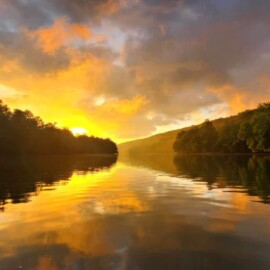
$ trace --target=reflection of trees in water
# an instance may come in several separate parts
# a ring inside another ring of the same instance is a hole
[[[39,190],[47,186],[51,186],[56,182],[62,180],[68,180],[74,171],[79,171],[83,173],[100,171],[100,170],[111,167],[117,160],[117,155],[100,156],[82,155],[75,156],[40,156],[36,157],[0,158],[0,203],[2,206],[0,210],[4,210],[3,206],[9,200],[13,203],[28,202],[31,195]]]
[[[270,203],[270,157],[262,156],[243,156],[237,155],[233,156],[225,155],[179,155],[174,158],[174,163],[180,175],[193,179],[206,182],[210,189],[217,185],[218,186],[222,185],[226,187],[235,187],[240,186],[244,187],[249,195],[255,196],[259,196],[263,203]]]

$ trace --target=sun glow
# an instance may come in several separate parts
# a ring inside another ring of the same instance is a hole
[[[76,136],[83,135],[87,135],[88,132],[87,131],[85,128],[78,127],[74,127],[70,129],[72,133]]]

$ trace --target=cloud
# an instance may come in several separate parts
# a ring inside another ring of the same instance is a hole
[[[90,30],[88,26],[81,24],[69,24],[66,18],[62,18],[55,20],[52,26],[44,28],[40,28],[36,30],[28,32],[28,35],[30,38],[35,40],[37,47],[39,47],[46,53],[50,54],[54,54],[57,50],[63,46],[66,46],[71,44],[90,40],[98,42],[103,42],[106,38],[100,35],[94,35]]]
[[[67,68],[70,63],[70,60],[66,52],[62,50],[58,51],[53,55],[48,55],[40,49],[30,40],[25,31],[19,30],[18,32],[0,31],[0,56],[2,73],[3,77],[5,74],[6,78],[12,76],[16,76],[16,72],[23,69],[28,71],[29,75],[38,73],[45,74],[49,72],[53,72],[57,70]]]
[[[0,4],[0,84],[20,94],[9,100],[2,90],[0,94],[10,105],[31,109],[46,120],[56,122],[63,126],[85,128],[92,134],[122,140],[149,135],[157,130],[199,122],[207,114],[208,119],[223,116],[256,106],[260,102],[269,101],[270,43],[270,20],[269,16],[270,2],[261,0],[253,1],[171,0],[167,1],[149,0],[90,1],[76,0],[52,0],[44,1],[16,0],[12,1],[2,0]]]

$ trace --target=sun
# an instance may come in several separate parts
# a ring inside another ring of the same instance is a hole
[[[76,136],[82,135],[86,135],[88,133],[86,129],[84,128],[78,127],[74,127],[70,129],[72,133]]]

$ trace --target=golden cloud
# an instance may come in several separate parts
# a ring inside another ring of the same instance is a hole
[[[106,40],[105,36],[97,35],[93,34],[90,29],[87,25],[79,24],[70,24],[64,16],[63,18],[56,19],[51,27],[42,28],[32,31],[27,30],[29,38],[35,40],[37,46],[42,49],[45,53],[54,54],[57,50],[63,46],[68,44],[74,41],[81,41],[92,40],[98,42],[102,42]]]

